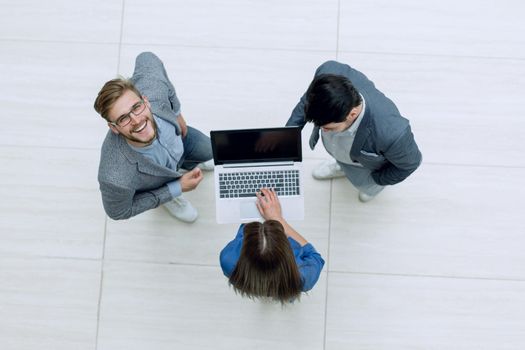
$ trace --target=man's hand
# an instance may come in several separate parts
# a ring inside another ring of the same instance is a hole
[[[282,221],[282,214],[280,202],[274,189],[269,190],[269,189],[264,188],[260,190],[262,191],[256,193],[257,198],[256,205],[262,217],[266,220],[273,220]]]
[[[194,168],[194,169],[184,174],[180,179],[180,181],[182,192],[187,192],[192,190],[196,188],[198,184],[202,181],[203,177],[201,169],[197,168]]]
[[[178,118],[177,119],[179,125],[181,129],[181,132],[182,138],[185,138],[188,130],[186,122],[182,114],[179,114]]]

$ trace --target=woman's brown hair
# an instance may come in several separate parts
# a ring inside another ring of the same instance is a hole
[[[229,280],[235,291],[243,296],[275,300],[282,303],[294,301],[299,298],[302,290],[302,281],[294,255],[281,223],[274,220],[268,220],[263,223],[255,222],[249,223],[244,226],[244,235],[243,244],[238,262]]]

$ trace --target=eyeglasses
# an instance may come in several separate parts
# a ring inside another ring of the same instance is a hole
[[[131,115],[132,113],[135,117],[139,115],[145,110],[146,106],[145,101],[141,99],[141,100],[134,105],[132,107],[128,113],[123,115],[116,120],[116,122],[111,122],[109,123],[115,126],[124,127],[128,125],[131,121]]]

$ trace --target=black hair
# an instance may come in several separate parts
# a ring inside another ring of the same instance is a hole
[[[343,76],[330,74],[323,74],[314,78],[306,93],[305,118],[306,122],[312,122],[317,126],[322,126],[334,122],[338,123],[344,121],[352,109],[360,105],[362,101],[362,98],[349,79]]]

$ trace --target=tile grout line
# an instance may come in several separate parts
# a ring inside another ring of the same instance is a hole
[[[12,39],[6,38],[0,39],[0,43],[5,42],[23,43],[60,44],[71,44],[76,45],[80,44],[97,45],[119,45],[119,50],[122,45],[129,46],[141,46],[148,45],[154,47],[163,47],[205,49],[234,50],[259,51],[298,52],[329,52],[333,51],[329,49],[301,48],[267,47],[229,46],[197,45],[160,43],[138,42],[139,43],[122,42],[122,29],[121,31],[121,37],[119,42],[109,42],[68,40],[28,39]],[[341,53],[347,53],[369,55],[415,56],[420,57],[452,58],[469,59],[496,60],[525,61],[525,57],[499,56],[477,55],[447,54],[418,52],[375,51],[352,50],[340,50]],[[339,38],[339,29],[335,35]],[[336,50],[339,50],[339,46],[336,42]],[[121,28],[124,26],[122,22]]]
[[[97,324],[95,344],[95,350],[99,349],[98,348],[99,340],[100,324],[101,306],[103,290],[104,276],[105,255],[107,232],[108,217],[109,216],[105,215],[104,228],[104,236],[103,241],[101,262],[100,273],[100,284],[98,300],[97,315]],[[121,57],[122,43],[124,20],[125,4],[125,0],[122,0],[121,23],[120,30],[120,34],[118,46],[117,61],[117,66],[116,73],[120,72],[120,65]]]
[[[336,29],[336,45],[335,60],[338,61],[339,57],[339,52],[340,32],[340,16],[341,0],[338,0],[337,16]]]
[[[73,150],[92,151],[96,151],[100,149],[95,147],[91,147],[59,146],[53,146],[51,145],[43,146],[27,144],[0,144],[0,147],[25,149],[30,148],[54,149],[63,150]]]
[[[135,264],[161,265],[170,266],[195,267],[207,267],[212,268],[216,267],[216,264],[203,264],[180,262],[161,261],[141,260],[133,260],[122,258],[114,258],[112,259],[108,259],[108,262]],[[71,256],[56,256],[34,255],[29,256],[23,255],[19,255],[7,256],[7,257],[16,259],[17,258],[22,258],[28,260],[38,260],[43,259],[58,260],[81,261],[102,261],[103,258],[105,263],[105,240],[106,238],[104,234],[103,245],[103,257],[101,258],[69,257]]]
[[[525,165],[515,165],[493,164],[473,164],[451,163],[438,162],[428,161],[424,161],[422,164],[434,166],[462,167],[475,168],[492,168],[515,169],[521,169],[525,168]],[[55,146],[47,145],[49,146],[28,145],[0,144],[0,148],[32,149],[36,148],[43,149],[60,150],[91,151],[95,151],[99,152],[101,148],[91,147],[78,147],[70,146],[66,147],[62,146]],[[304,156],[303,159],[310,160],[316,160],[325,159],[325,156],[316,156],[311,158],[307,156]]]
[[[330,269],[329,271],[330,257],[330,242],[331,234],[332,212],[332,206],[333,184],[333,178],[330,181],[330,187],[329,191],[330,191],[329,201],[328,230],[327,248],[326,263],[326,273],[325,296],[324,324],[323,343],[323,349],[326,349],[326,343],[327,323],[328,301],[328,292]]]
[[[117,74],[119,73],[120,69],[121,54],[122,48],[122,42],[123,34],[124,22],[125,4],[125,0],[122,0],[122,7],[121,18],[120,33],[118,45],[118,49],[117,58],[118,56],[117,65]]]
[[[334,270],[330,272],[332,273],[344,275],[355,275],[378,276],[403,277],[412,278],[424,278],[447,279],[472,280],[489,281],[521,282],[519,283],[525,282],[525,279],[515,278],[482,277],[462,276],[442,275],[421,274],[399,273],[365,272],[352,271],[348,271]]]
[[[330,271],[330,247],[332,215],[332,208],[333,186],[333,178],[330,181],[329,211],[328,220],[328,235],[327,244],[326,267],[326,273],[325,296],[324,321],[323,344],[323,350],[325,350],[327,346],[327,328],[328,306],[329,285]],[[337,12],[336,35],[336,41],[335,60],[337,61],[339,57],[340,26],[341,0],[338,0],[337,5]]]
[[[411,273],[380,272],[352,271],[335,270],[329,271],[327,269],[326,273],[345,275],[381,276],[417,278],[455,279],[468,280],[495,281],[517,282],[521,283],[525,282],[525,278],[484,277],[452,275],[419,274]],[[132,264],[142,264],[168,266],[190,267],[215,268],[217,264],[200,264],[181,262],[171,262],[122,259],[115,258],[107,260],[110,262]],[[5,256],[8,258],[22,258],[32,260],[46,259],[59,260],[82,261],[97,261],[102,259],[88,258],[83,258],[52,256],[23,256],[16,255],[12,256]],[[105,254],[105,237],[104,235],[103,245]],[[330,241],[331,235],[329,231],[328,244]],[[329,259],[328,258],[324,260],[328,263]],[[329,225],[329,230],[331,230],[331,225]],[[327,250],[329,252],[329,246]],[[328,266],[327,264],[324,268]]]
[[[97,324],[96,331],[95,346],[95,350],[97,350],[98,346],[100,327],[100,320],[101,304],[103,289],[104,274],[105,254],[106,239],[107,235],[107,230],[108,216],[105,214],[104,229],[103,244],[102,249],[102,253],[100,271],[100,283],[98,299],[97,312]]]

